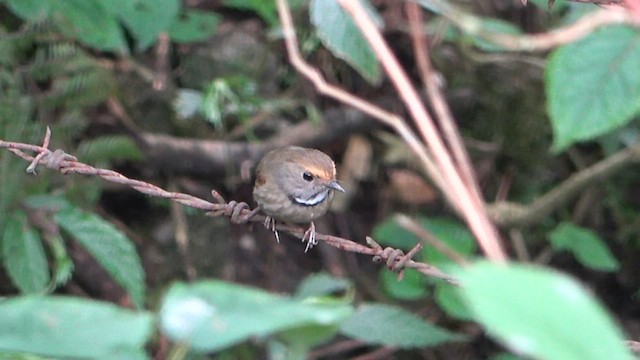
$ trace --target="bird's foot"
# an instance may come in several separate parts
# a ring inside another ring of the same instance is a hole
[[[312,221],[309,227],[305,232],[302,238],[302,242],[307,242],[306,248],[305,249],[305,253],[314,246],[318,244],[316,237],[315,225]]]
[[[276,221],[272,217],[268,216],[265,217],[264,225],[265,227],[273,232],[278,243],[280,242],[279,239],[279,234],[276,228]]]

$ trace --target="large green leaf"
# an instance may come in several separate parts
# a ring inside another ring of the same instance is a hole
[[[47,260],[44,251],[41,240],[36,232],[26,225],[26,218],[24,214],[20,213],[15,216],[9,218],[5,225],[5,229],[2,241],[2,256],[4,260],[4,265],[13,283],[24,293],[40,293],[45,289],[49,281],[49,273]]]
[[[371,344],[391,346],[403,348],[422,347],[432,346],[447,342],[464,340],[464,337],[439,328],[408,312],[398,307],[380,304],[369,304],[361,307],[341,325],[340,329],[343,334]]]
[[[160,313],[160,325],[164,333],[173,340],[186,343],[198,351],[214,351],[239,343],[251,337],[262,336],[286,330],[313,325],[327,326],[336,324],[351,313],[351,307],[337,304],[304,303],[273,295],[263,291],[233,284],[217,281],[205,281],[192,284],[174,284],[165,297]]]
[[[28,352],[51,356],[66,358],[121,359],[145,359],[143,348],[152,330],[152,315],[145,313],[136,313],[110,304],[69,297],[53,297],[30,296],[14,298],[0,302],[0,351]]]
[[[551,243],[556,250],[568,250],[584,265],[591,268],[604,271],[617,271],[620,265],[616,258],[612,255],[606,244],[594,233],[587,229],[581,228],[570,223],[560,223],[549,236]]]
[[[52,19],[62,32],[68,36],[74,38],[87,45],[103,50],[113,50],[126,51],[126,45],[120,25],[115,17],[108,13],[101,0],[7,0],[7,5],[17,15],[28,21],[40,21],[46,19]]]
[[[481,262],[460,271],[456,274],[463,284],[458,290],[471,311],[474,318],[486,327],[489,332],[516,352],[536,359],[561,359],[568,360],[633,359],[624,344],[622,335],[605,311],[584,288],[571,278],[546,268],[513,264],[509,265]]]
[[[561,47],[553,53],[548,64],[546,74],[546,89],[549,112],[554,133],[553,150],[561,151],[576,142],[592,139],[616,129],[628,123],[640,111],[640,72],[637,67],[640,62],[640,31],[631,27],[621,26],[610,26],[596,31],[578,42]]]
[[[131,32],[136,40],[136,48],[143,51],[155,42],[160,32],[167,31],[176,19],[181,5],[179,0],[100,0],[109,13],[117,15],[124,23]]]
[[[61,31],[68,36],[75,38],[85,44],[101,50],[115,50],[123,52],[127,51],[126,44],[122,30],[116,18],[110,15],[100,1],[96,0],[67,0],[61,1],[49,0],[51,8],[51,16],[58,25]]]
[[[50,0],[5,0],[5,2],[11,11],[18,16],[28,21],[37,21],[45,19],[49,14],[51,8],[50,4]]]
[[[310,6],[311,23],[316,27],[317,34],[323,43],[335,56],[344,60],[357,70],[367,81],[376,84],[381,81],[381,71],[376,57],[372,49],[349,15],[335,0],[312,0]],[[360,1],[365,6],[369,15],[378,25],[382,25],[382,20],[375,10],[367,0],[353,0]]]
[[[138,307],[143,307],[145,286],[144,281],[144,273],[140,259],[133,244],[124,234],[109,223],[94,214],[84,212],[77,208],[69,206],[59,211],[55,216],[55,221],[88,251],[104,268],[130,295],[134,304]]]

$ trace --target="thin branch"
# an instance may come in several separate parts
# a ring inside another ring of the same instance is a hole
[[[472,186],[467,186],[463,180],[441,138],[437,129],[405,72],[402,68],[378,29],[359,1],[337,0],[340,4],[350,15],[369,43],[397,90],[400,97],[405,104],[424,140],[447,184],[445,195],[451,204],[454,204],[463,216],[487,257],[495,261],[504,261],[508,258],[501,247],[498,232],[489,219],[486,211],[484,201],[472,190]]]
[[[451,1],[439,0],[415,0],[423,6],[446,18],[467,34],[480,37],[495,44],[499,45],[508,51],[547,51],[561,45],[574,42],[590,34],[597,28],[609,25],[622,24],[638,26],[638,20],[634,18],[630,12],[623,8],[609,8],[595,11],[584,16],[570,25],[543,33],[531,35],[513,35],[489,31],[483,25],[483,19],[467,12],[454,5]]]
[[[318,70],[306,63],[300,52],[291,14],[288,4],[286,0],[277,0],[278,11],[282,25],[283,36],[291,64],[295,69],[312,82],[318,92],[353,107],[391,127],[402,137],[409,147],[418,157],[424,166],[427,173],[441,191],[447,192],[447,185],[424,146],[414,133],[400,117],[377,106],[326,82]]]
[[[443,94],[430,60],[426,37],[422,29],[424,25],[422,10],[415,2],[408,1],[405,6],[416,62],[419,74],[424,85],[429,100],[435,112],[437,120],[442,130],[448,145],[451,150],[461,174],[468,187],[475,192],[474,196],[480,198],[481,194],[477,184],[476,177],[470,160],[450,109]]]
[[[489,205],[489,212],[496,223],[505,227],[525,226],[533,224],[542,220],[548,216],[555,210],[564,205],[585,188],[603,180],[617,173],[629,165],[640,161],[640,144],[636,144],[602,160],[574,174],[559,185],[529,205],[524,205],[508,202],[500,202]]]

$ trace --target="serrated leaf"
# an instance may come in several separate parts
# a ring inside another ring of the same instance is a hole
[[[78,158],[87,163],[91,163],[130,160],[143,160],[143,155],[133,140],[126,136],[102,136],[94,139],[82,142],[79,147],[77,153]]]
[[[146,49],[156,41],[158,35],[163,31],[167,31],[174,22],[177,17],[181,4],[179,0],[100,0],[109,13],[117,15],[131,32],[136,40],[136,47],[138,51],[142,51]]]
[[[76,39],[85,44],[101,50],[114,50],[126,52],[126,43],[121,29],[117,19],[109,14],[101,2],[97,0],[66,0],[64,1],[51,1],[51,18],[59,25],[59,29],[66,35]]]
[[[586,266],[597,270],[606,271],[615,271],[619,269],[620,265],[616,258],[612,255],[605,242],[600,239],[596,234],[589,230],[566,222],[558,225],[549,236],[550,241],[555,250],[566,250],[571,252],[579,262]]]
[[[174,42],[181,43],[186,43],[199,41],[203,41],[212,36],[216,29],[221,18],[218,14],[211,12],[207,12],[191,9],[186,9],[181,15],[177,17],[169,29],[169,36]]]
[[[368,81],[373,84],[379,84],[381,80],[381,70],[374,52],[347,12],[334,0],[312,0],[310,6],[310,13],[311,23],[315,26],[318,36],[326,47],[337,57],[344,60],[350,65]],[[366,9],[368,14],[378,26],[382,26],[382,19],[367,0],[354,0],[360,1]]]
[[[372,344],[398,347],[403,348],[427,347],[437,345],[441,343],[464,340],[463,336],[455,334],[430,324],[422,319],[398,307],[379,304],[371,304],[362,306],[340,326],[341,334]]]
[[[552,54],[546,70],[546,90],[548,101],[548,107],[554,134],[553,151],[562,151],[574,143],[591,139],[610,132],[628,123],[640,110],[640,72],[637,67],[640,62],[640,31],[631,27],[623,26],[610,26],[596,31],[579,41],[559,48]]]
[[[48,264],[41,240],[37,232],[27,226],[26,221],[26,217],[22,212],[8,219],[5,225],[5,229],[2,240],[2,253],[4,261],[4,265],[13,283],[19,288],[22,293],[42,293],[45,289],[49,281],[49,276]]]
[[[481,262],[455,273],[463,284],[458,290],[476,320],[486,327],[489,333],[519,354],[538,359],[568,359],[584,360],[609,359],[633,359],[624,344],[622,335],[600,304],[595,301],[588,292],[574,280],[564,275],[548,269],[526,265],[511,264],[509,265]]]
[[[91,358],[144,359],[144,345],[152,332],[152,316],[147,313],[138,313],[123,309],[111,304],[68,297],[55,297],[29,296],[13,298],[0,302],[0,348],[6,351],[27,352],[65,358]]]
[[[144,274],[140,259],[132,242],[120,231],[111,224],[94,214],[85,212],[75,207],[67,207],[58,212],[54,217],[55,221],[91,254],[96,260],[130,295],[134,304],[139,308],[143,306],[145,289]]]
[[[317,325],[327,326],[338,323],[351,313],[351,306],[312,304],[302,303],[270,294],[260,290],[218,281],[205,281],[192,284],[174,284],[165,297],[160,313],[160,325],[163,332],[172,340],[187,343],[195,350],[206,352],[222,349],[243,341],[251,337],[262,336],[285,330],[306,326]]]

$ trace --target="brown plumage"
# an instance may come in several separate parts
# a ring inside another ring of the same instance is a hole
[[[256,170],[256,180],[253,192],[254,198],[264,214],[274,220],[289,223],[312,223],[306,235],[309,247],[315,244],[315,233],[313,221],[326,213],[334,195],[334,190],[345,192],[336,180],[336,172],[335,165],[329,156],[318,150],[293,146],[289,146],[270,151],[260,161]],[[272,223],[272,230],[275,230]]]

